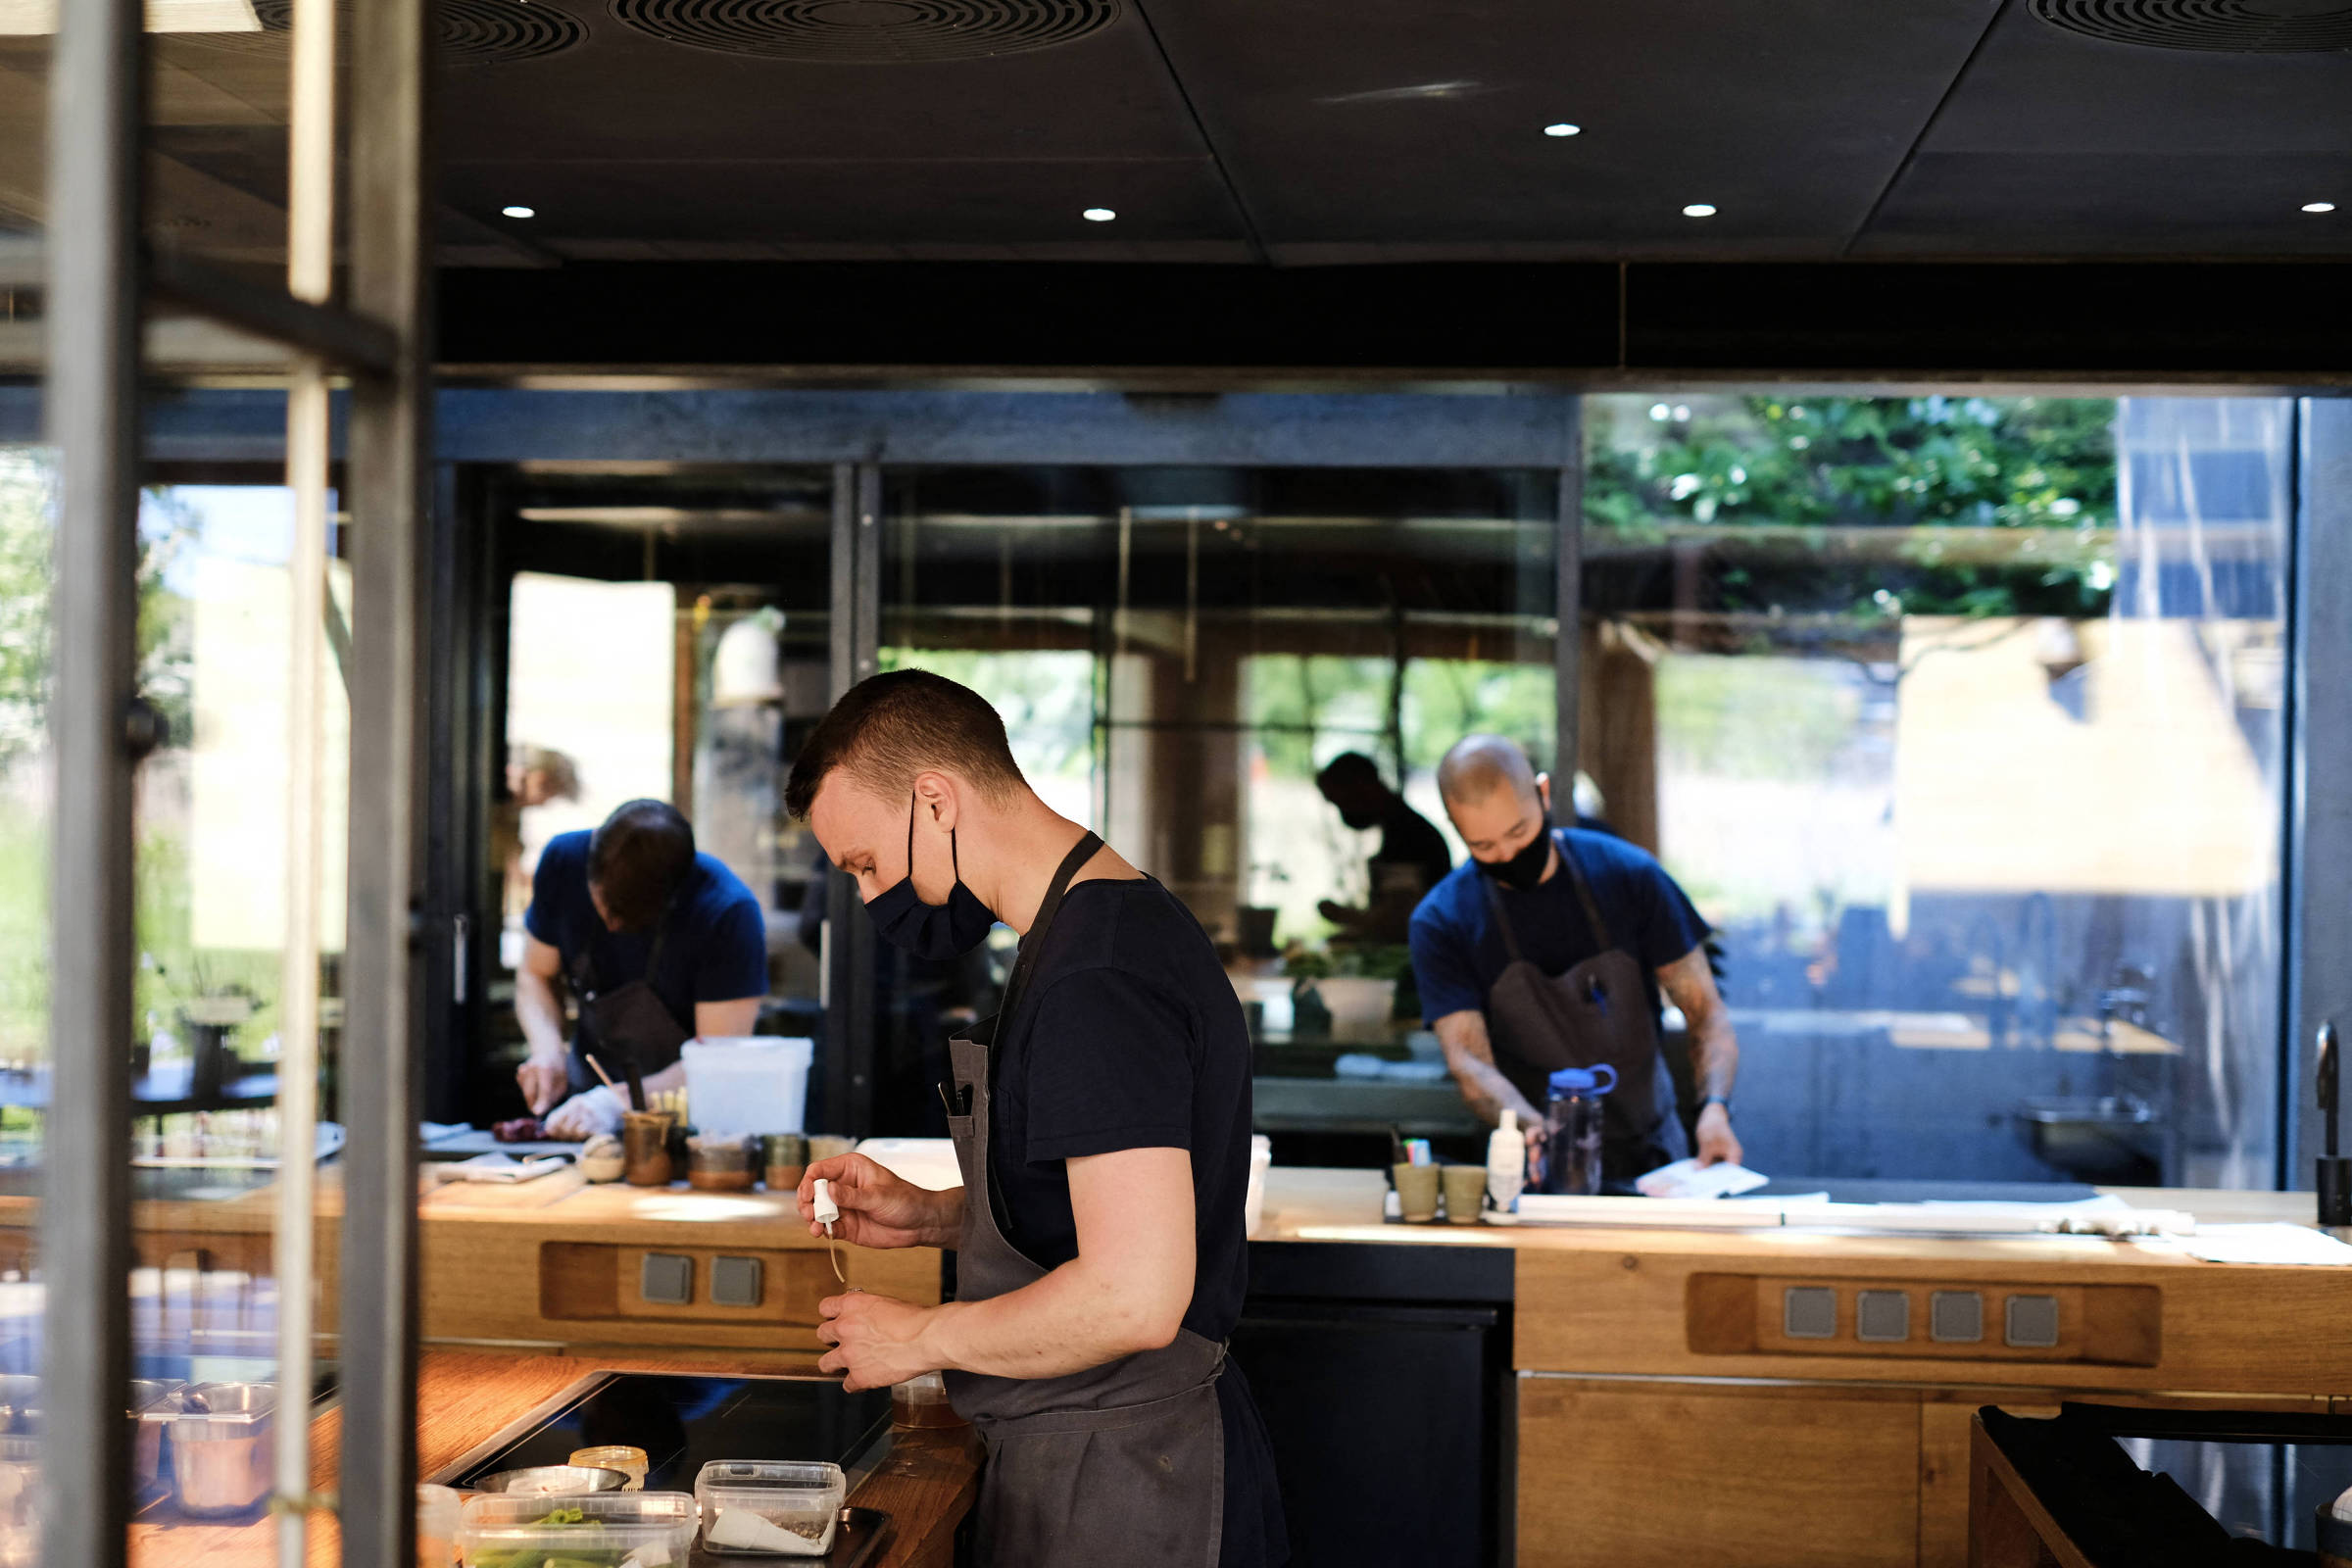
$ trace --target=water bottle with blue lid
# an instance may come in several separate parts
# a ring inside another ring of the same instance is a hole
[[[1602,1191],[1603,1097],[1615,1087],[1618,1074],[1606,1063],[1559,1069],[1549,1075],[1537,1192],[1561,1196],[1598,1196]]]

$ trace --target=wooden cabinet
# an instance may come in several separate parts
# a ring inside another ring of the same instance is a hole
[[[1916,1389],[1643,1382],[1535,1375],[1520,1379],[1518,1561],[1530,1568],[1907,1568],[1919,1559],[1921,1517],[1921,1398]],[[1959,1480],[1964,1548],[1966,1479]]]

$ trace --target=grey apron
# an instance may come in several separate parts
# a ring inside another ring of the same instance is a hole
[[[1216,1382],[1223,1369],[1224,1347],[1182,1329],[1172,1344],[1056,1378],[1017,1379],[948,1370],[945,1377],[952,1404],[977,1430],[986,1451],[975,1528],[976,1562],[983,1568],[1215,1568],[1222,1539],[1224,1444]],[[1016,960],[998,1013],[949,1041],[956,1096],[949,1121],[966,1194],[956,1270],[957,1299],[982,1300],[1028,1286],[1047,1274],[1004,1236],[989,1166],[992,1114],[991,1049],[1000,1030],[1015,1028],[1026,980],[1072,876],[1102,847],[1090,832],[1061,863]]]
[[[1660,1101],[1660,1040],[1638,959],[1618,946],[1567,840],[1555,830],[1552,838],[1599,952],[1555,977],[1525,957],[1494,878],[1481,876],[1509,961],[1488,992],[1485,1013],[1496,1052],[1496,1064],[1540,1112],[1545,1103],[1551,1071],[1605,1063],[1617,1073],[1616,1087],[1603,1098],[1603,1178],[1619,1187],[1676,1156],[1666,1135],[1679,1129]]]
[[[600,1084],[585,1061],[594,1053],[618,1079],[625,1059],[633,1062],[638,1074],[650,1075],[675,1063],[693,1034],[679,1023],[650,983],[659,963],[671,919],[665,909],[650,946],[644,977],[603,991],[593,960],[584,947],[569,967],[568,979],[579,1002],[579,1020],[567,1065],[570,1088],[575,1095]]]

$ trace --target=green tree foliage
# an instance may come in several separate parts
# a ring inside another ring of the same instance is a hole
[[[2042,398],[1875,398],[1752,396],[1682,400],[1596,399],[1584,503],[1590,528],[1627,542],[1661,536],[1667,524],[1737,527],[2038,529],[2084,535],[2115,525],[2116,491],[2112,400]],[[1792,609],[1980,615],[2102,613],[2113,578],[2104,552],[2087,548],[2050,552],[2052,560],[1947,561],[1937,545],[1913,538],[1884,553],[1776,564],[1726,565],[1711,574],[1717,610]]]

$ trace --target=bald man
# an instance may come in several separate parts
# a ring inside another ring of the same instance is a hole
[[[1423,1009],[1467,1102],[1491,1123],[1512,1108],[1524,1127],[1539,1130],[1552,1071],[1604,1063],[1616,1073],[1616,1088],[1604,1097],[1603,1179],[1608,1189],[1629,1191],[1633,1178],[1687,1152],[1669,1076],[1659,1059],[1661,994],[1672,999],[1689,1023],[1695,1079],[1705,1100],[1696,1122],[1696,1154],[1703,1164],[1740,1160],[1741,1151],[1730,1118],[1739,1049],[1703,947],[1710,929],[1676,883],[1648,854],[1609,834],[1550,825],[1550,783],[1508,739],[1479,734],[1459,742],[1442,761],[1437,780],[1449,817],[1472,856],[1421,901],[1410,921],[1410,952]]]

